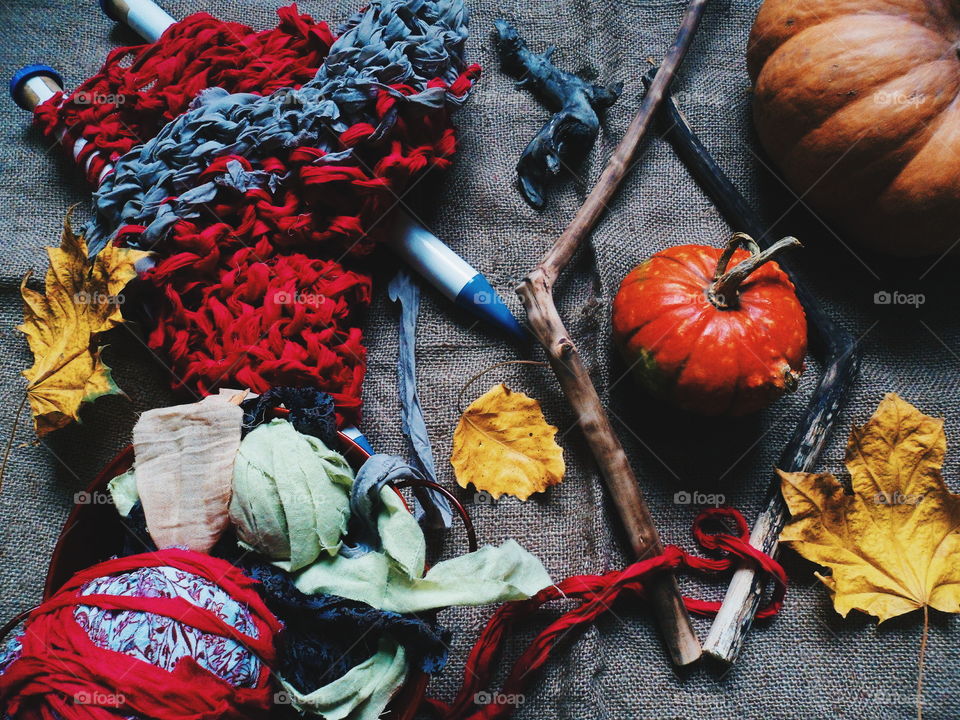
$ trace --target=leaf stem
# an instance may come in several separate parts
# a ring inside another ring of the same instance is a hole
[[[23,410],[29,395],[25,392],[17,409],[4,452],[2,462],[0,462],[0,492],[2,492],[4,478],[7,465],[12,446]]]
[[[923,716],[923,690],[924,668],[926,648],[928,639],[929,619],[929,611],[928,607],[925,603],[923,606],[923,623],[920,647],[918,661],[918,669],[917,692],[916,702],[917,708],[917,720],[922,720]]]

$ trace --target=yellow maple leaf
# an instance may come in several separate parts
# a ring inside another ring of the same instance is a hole
[[[819,576],[831,593],[836,611],[845,617],[852,608],[876,616],[881,621],[926,607],[950,613],[960,613],[960,495],[949,493],[940,473],[946,446],[942,420],[925,415],[893,393],[884,398],[873,417],[861,428],[853,427],[848,443],[845,462],[851,476],[853,493],[847,493],[832,474],[780,473],[783,494],[792,517],[779,539],[808,559],[831,569],[831,576]]]
[[[100,356],[101,347],[94,345],[98,335],[122,323],[123,319],[117,297],[128,282],[136,276],[134,263],[149,253],[107,245],[94,259],[88,259],[86,241],[72,232],[68,213],[59,248],[48,248],[49,266],[45,279],[45,294],[27,288],[30,272],[22,279],[21,292],[24,302],[24,323],[18,327],[26,336],[35,361],[33,366],[23,372],[28,381],[27,391],[37,435],[42,436],[77,419],[81,405],[103,395],[120,392]]]
[[[451,460],[458,484],[466,489],[471,482],[478,490],[487,492],[495,498],[508,493],[524,501],[530,496],[562,481],[565,470],[562,449],[554,440],[558,428],[547,423],[538,402],[521,392],[514,392],[500,383],[473,402],[464,412],[454,434]]]

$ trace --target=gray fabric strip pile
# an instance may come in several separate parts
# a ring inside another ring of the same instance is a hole
[[[484,65],[484,74],[455,120],[462,141],[453,170],[423,206],[422,221],[482,271],[522,317],[510,290],[568,223],[639,105],[648,58],[659,63],[682,15],[682,0],[558,0],[530,3],[472,0],[467,59]],[[671,670],[646,608],[624,604],[553,659],[515,715],[524,720],[636,720],[653,718],[779,720],[798,718],[896,720],[912,718],[920,628],[916,617],[899,618],[881,626],[862,616],[839,619],[808,564],[790,554],[784,558],[793,581],[780,617],[754,630],[737,665],[725,675],[701,667],[679,676]],[[820,465],[843,476],[842,458],[848,426],[866,421],[886,391],[896,391],[928,414],[946,417],[949,447],[945,475],[953,491],[960,491],[960,316],[955,290],[956,261],[903,263],[848,250],[769,173],[753,136],[749,114],[750,93],[744,60],[747,36],[759,3],[752,0],[715,0],[674,89],[693,127],[754,205],[784,234],[797,235],[807,246],[795,259],[832,315],[859,338],[864,356],[863,376]],[[668,245],[692,241],[720,246],[729,230],[664,141],[653,138],[594,234],[556,289],[560,309],[590,366],[636,469],[665,541],[694,548],[688,529],[699,508],[673,502],[680,489],[722,494],[752,520],[766,491],[772,468],[810,393],[818,368],[812,363],[799,391],[754,419],[698,422],[666,411],[639,394],[609,344],[609,304],[621,278],[641,259]],[[569,473],[563,484],[524,504],[508,498],[495,503],[456,488],[448,461],[460,389],[477,371],[520,354],[426,287],[416,334],[419,389],[440,481],[467,502],[483,542],[498,543],[512,537],[541,557],[554,577],[619,568],[625,561],[616,521],[587,449],[550,371],[533,367],[507,366],[473,384],[466,401],[500,380],[541,400],[548,421],[559,426]],[[5,619],[37,602],[51,548],[77,494],[127,441],[139,411],[172,403],[163,369],[140,342],[121,328],[104,354],[130,399],[107,397],[85,411],[84,422],[35,445],[29,422],[20,421],[0,501],[0,618]],[[23,112],[8,100],[0,103],[3,264],[0,297],[3,438],[8,438],[25,383],[18,373],[32,361],[15,326],[20,321],[19,280],[27,268],[45,268],[43,247],[57,243],[65,209],[89,198],[68,162],[44,145]],[[622,99],[607,113],[596,149],[576,178],[559,183],[541,214],[528,207],[514,186],[514,166],[527,142],[550,115],[499,71],[489,31],[498,16],[513,22],[535,51],[556,43],[558,66],[626,84]],[[132,34],[113,27],[92,2],[0,0],[0,72],[5,78],[26,62],[48,62],[63,71],[68,83],[91,75],[111,48],[134,42]],[[379,451],[406,457],[396,385],[398,309],[381,284],[369,318],[364,430]],[[960,701],[956,653],[960,618],[933,617],[927,659],[925,720],[956,720]],[[466,655],[492,608],[445,610],[439,620],[456,632],[450,666],[431,686],[441,698],[453,695]],[[171,0],[163,5],[177,18],[199,10],[260,28],[275,25],[275,2],[264,0]],[[357,0],[305,0],[299,8],[334,24],[357,11]],[[920,309],[874,305],[878,290],[925,293]],[[466,537],[455,521],[442,549],[443,557],[466,551]],[[719,599],[723,588],[683,580],[687,594]],[[530,627],[507,650],[511,661],[538,628]],[[710,622],[694,621],[702,638]]]

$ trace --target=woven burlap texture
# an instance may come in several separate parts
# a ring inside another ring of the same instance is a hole
[[[470,101],[456,118],[462,144],[454,170],[422,197],[423,220],[482,270],[522,316],[511,289],[568,223],[640,103],[642,73],[662,57],[684,10],[680,0],[491,2],[473,1],[469,54],[486,68]],[[572,720],[682,718],[701,720],[816,718],[896,719],[912,717],[920,626],[916,617],[899,618],[879,628],[866,616],[837,617],[810,565],[787,553],[792,584],[781,616],[753,630],[739,662],[727,673],[701,667],[678,675],[670,667],[648,612],[639,602],[623,602],[595,626],[568,641],[533,683],[515,717]],[[958,491],[960,320],[949,260],[899,264],[848,249],[766,170],[749,122],[750,89],[743,56],[758,2],[714,0],[675,87],[690,122],[728,173],[779,231],[799,236],[808,246],[798,264],[833,317],[860,339],[863,373],[819,467],[842,474],[843,445],[850,424],[868,418],[885,392],[896,391],[925,411],[948,419],[947,482]],[[673,502],[678,489],[721,493],[752,520],[766,491],[773,466],[810,393],[818,367],[813,362],[798,393],[750,420],[697,422],[666,411],[638,393],[609,344],[609,304],[622,276],[645,256],[675,243],[721,244],[729,229],[665,142],[652,138],[584,250],[573,261],[556,291],[558,303],[608,405],[665,540],[693,550],[689,527],[698,508]],[[136,337],[121,329],[104,354],[129,398],[107,397],[84,412],[83,422],[37,444],[27,421],[16,430],[0,503],[0,619],[36,604],[49,556],[75,495],[127,441],[139,411],[171,403],[162,368]],[[528,502],[483,503],[462,490],[484,543],[515,538],[541,557],[554,577],[621,568],[625,559],[617,522],[582,437],[548,369],[507,367],[478,380],[464,396],[467,401],[501,379],[541,400],[548,420],[560,427],[568,470],[565,483]],[[19,373],[31,360],[17,326],[21,311],[17,287],[25,270],[46,268],[43,247],[55,243],[66,208],[89,197],[75,169],[30,126],[28,115],[5,99],[0,105],[3,264],[0,273],[0,309],[3,439],[8,438],[25,384]],[[556,63],[604,81],[624,81],[624,95],[607,115],[597,146],[578,174],[558,183],[542,214],[526,207],[514,186],[514,165],[526,142],[549,114],[500,72],[489,33],[497,16],[512,21],[536,50],[557,44]],[[461,388],[477,371],[520,354],[427,289],[418,334],[419,387],[444,484],[455,487],[448,461]],[[61,69],[69,85],[93,72],[111,48],[134,41],[131,33],[114,27],[93,2],[0,0],[0,72],[5,78],[26,62],[46,62]],[[386,298],[383,274],[368,321],[369,366],[363,427],[377,449],[402,453],[395,379],[397,313]],[[956,618],[933,617],[925,692],[927,720],[956,720],[960,706]],[[430,691],[448,699],[459,682],[466,654],[491,607],[441,612],[441,620],[455,631],[452,662]],[[270,0],[177,0],[163,4],[177,18],[200,10],[262,28],[276,23]],[[919,309],[874,305],[875,291],[923,291],[927,302]],[[305,1],[299,8],[335,24],[355,10],[358,3]],[[723,588],[684,579],[687,593],[719,598]],[[508,646],[507,659],[514,657],[539,625],[531,622]],[[465,550],[464,536],[456,528],[440,548],[447,555]],[[709,622],[696,620],[697,631],[705,637]]]

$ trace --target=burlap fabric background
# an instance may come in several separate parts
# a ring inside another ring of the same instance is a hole
[[[438,189],[425,193],[424,220],[490,277],[518,311],[511,289],[571,218],[639,104],[642,72],[663,54],[683,11],[680,0],[508,2],[474,1],[470,55],[486,68],[471,100],[457,118],[461,139],[458,164]],[[694,718],[701,720],[808,718],[912,718],[920,624],[913,615],[878,627],[865,616],[837,617],[809,565],[791,554],[785,558],[793,581],[782,615],[753,631],[738,664],[725,674],[700,667],[678,676],[669,666],[647,611],[628,602],[561,651],[533,685],[516,717],[570,719]],[[951,442],[945,475],[958,491],[960,320],[952,262],[895,263],[844,248],[763,166],[749,123],[749,84],[742,56],[758,2],[714,0],[676,88],[692,124],[732,177],[778,229],[806,240],[801,267],[837,320],[860,338],[865,363],[859,384],[820,465],[841,474],[843,443],[851,422],[864,422],[885,392],[896,391],[927,412],[946,418]],[[678,489],[720,492],[752,520],[770,479],[771,469],[808,396],[817,369],[814,363],[799,393],[752,420],[698,423],[669,413],[638,394],[608,344],[609,305],[620,279],[639,259],[671,244],[692,241],[719,244],[728,229],[664,142],[654,138],[593,236],[558,288],[563,315],[591,366],[630,453],[665,541],[691,548],[689,526],[698,508],[672,502]],[[136,338],[120,330],[105,354],[128,398],[108,397],[86,411],[83,422],[37,445],[28,422],[18,428],[0,502],[0,619],[9,617],[37,602],[50,552],[75,494],[125,444],[139,411],[170,402],[162,370]],[[539,555],[556,577],[621,567],[624,562],[617,526],[586,447],[548,370],[505,368],[478,381],[466,395],[471,398],[499,379],[542,399],[548,419],[560,427],[569,472],[564,484],[529,502],[474,503],[471,508],[483,542],[499,542],[512,536]],[[55,243],[66,207],[89,197],[68,162],[42,142],[26,114],[4,99],[0,104],[0,186],[3,190],[0,316],[4,442],[24,391],[20,371],[31,362],[23,338],[15,329],[21,315],[17,287],[25,270],[46,268],[43,247]],[[543,214],[526,207],[514,187],[514,162],[547,113],[499,71],[488,32],[497,16],[512,20],[537,50],[555,42],[560,66],[626,83],[623,97],[610,113],[596,150],[577,178],[561,182]],[[7,78],[21,64],[43,61],[60,67],[69,84],[92,73],[111,47],[134,41],[129,32],[114,28],[92,2],[0,0],[0,74]],[[448,458],[459,393],[466,380],[491,364],[521,356],[427,289],[418,337],[420,388],[444,482],[454,486]],[[382,278],[369,320],[365,430],[378,449],[402,452],[395,384],[396,312],[386,300]],[[926,719],[953,720],[960,714],[958,620],[934,614],[927,662]],[[441,619],[457,631],[452,662],[431,691],[448,698],[458,683],[465,655],[491,608],[445,611]],[[275,24],[274,1],[172,0],[164,4],[175,17],[200,10],[260,27]],[[925,293],[921,309],[876,306],[872,295],[880,289]],[[308,2],[300,8],[335,23],[356,9],[357,2]],[[723,588],[684,581],[687,592],[719,598]],[[447,553],[464,550],[462,535],[455,529],[442,550]],[[705,637],[708,621],[697,620],[697,630]],[[515,655],[525,638],[517,638],[509,651]]]

